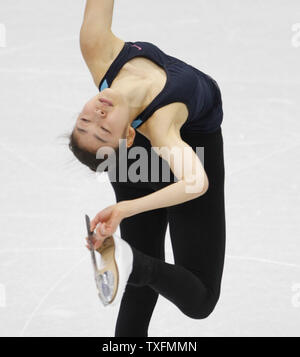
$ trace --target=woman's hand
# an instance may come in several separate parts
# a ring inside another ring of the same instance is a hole
[[[96,228],[96,231],[93,236],[92,243],[93,241],[93,249],[96,249],[100,248],[104,240],[115,233],[120,223],[126,216],[126,204],[123,204],[127,201],[123,201],[116,204],[109,206],[101,211],[95,216],[91,222],[90,229],[92,233]],[[91,249],[88,243],[87,248]],[[89,244],[88,238],[86,239]]]

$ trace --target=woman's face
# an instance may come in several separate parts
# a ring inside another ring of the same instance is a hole
[[[99,148],[103,146],[107,146],[116,148],[119,144],[119,139],[121,139],[125,129],[129,126],[129,108],[125,98],[118,91],[107,88],[95,96],[86,103],[76,121],[76,124],[74,128],[74,134],[80,147],[91,152],[96,153]],[[109,104],[105,103],[105,99]]]

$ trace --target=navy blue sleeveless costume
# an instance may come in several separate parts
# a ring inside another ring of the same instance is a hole
[[[166,54],[155,45],[149,42],[135,41],[137,42],[125,42],[123,47],[120,52],[111,65],[99,85],[100,91],[110,86],[116,76],[125,63],[133,58],[142,56],[149,59],[164,69],[167,75],[167,80],[164,88],[145,109],[132,123],[132,127],[137,128],[144,122],[158,109],[174,102],[182,102],[187,105],[189,112],[187,120],[181,128],[181,131],[194,132],[205,132],[207,133],[216,131],[221,125],[223,118],[222,102],[220,90],[216,81],[208,75],[194,67],[176,58]]]
[[[163,296],[175,305],[184,315],[194,319],[205,319],[212,313],[219,299],[225,252],[225,240],[224,167],[222,130],[220,125],[223,117],[221,95],[218,85],[211,77],[179,60],[165,54],[153,44],[146,42],[126,42],[123,48],[106,73],[99,86],[100,91],[110,86],[113,80],[125,62],[137,56],[145,56],[160,65],[166,70],[168,77],[165,88],[153,101],[131,124],[136,129],[159,108],[172,102],[180,101],[187,104],[189,111],[188,119],[181,128],[181,138],[196,151],[196,147],[204,147],[204,167],[209,179],[209,188],[205,194],[195,199],[173,206],[148,211],[123,219],[120,224],[121,238],[129,243],[133,251],[133,269],[128,280],[121,302],[115,329],[115,337],[148,336],[148,327],[159,295]],[[111,181],[117,202],[137,199],[162,189],[175,182],[173,173],[170,169],[170,182],[166,182],[160,178],[158,182],[151,181],[151,166],[147,181],[125,182]],[[133,146],[141,146],[146,149],[149,157],[153,154],[149,140],[137,131]],[[169,228],[174,264],[165,261],[165,236],[168,225]],[[128,167],[135,163],[135,159],[128,159]],[[167,163],[159,157],[160,165]]]

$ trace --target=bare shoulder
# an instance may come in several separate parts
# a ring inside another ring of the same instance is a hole
[[[151,144],[155,144],[162,143],[167,140],[168,137],[173,136],[178,134],[180,138],[180,129],[188,117],[188,110],[187,106],[183,103],[179,102],[175,102],[165,106],[155,111],[152,116],[148,118],[146,122],[137,129],[142,134],[147,137]]]
[[[98,87],[100,81],[103,77],[111,64],[115,59],[120,52],[126,42],[113,34],[111,30],[104,31],[103,33],[94,40],[91,40],[81,35],[80,44],[81,52],[93,78],[95,85]]]

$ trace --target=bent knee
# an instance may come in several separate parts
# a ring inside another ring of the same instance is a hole
[[[206,305],[202,304],[199,306],[193,311],[185,314],[192,319],[205,319],[209,317],[215,309],[216,306],[219,299],[219,296],[213,300],[209,301]]]
[[[203,310],[203,309],[195,311],[191,313],[187,313],[186,315],[191,318],[194,319],[204,319],[208,318],[211,314],[213,312],[214,308],[210,308],[212,309],[207,309]]]

